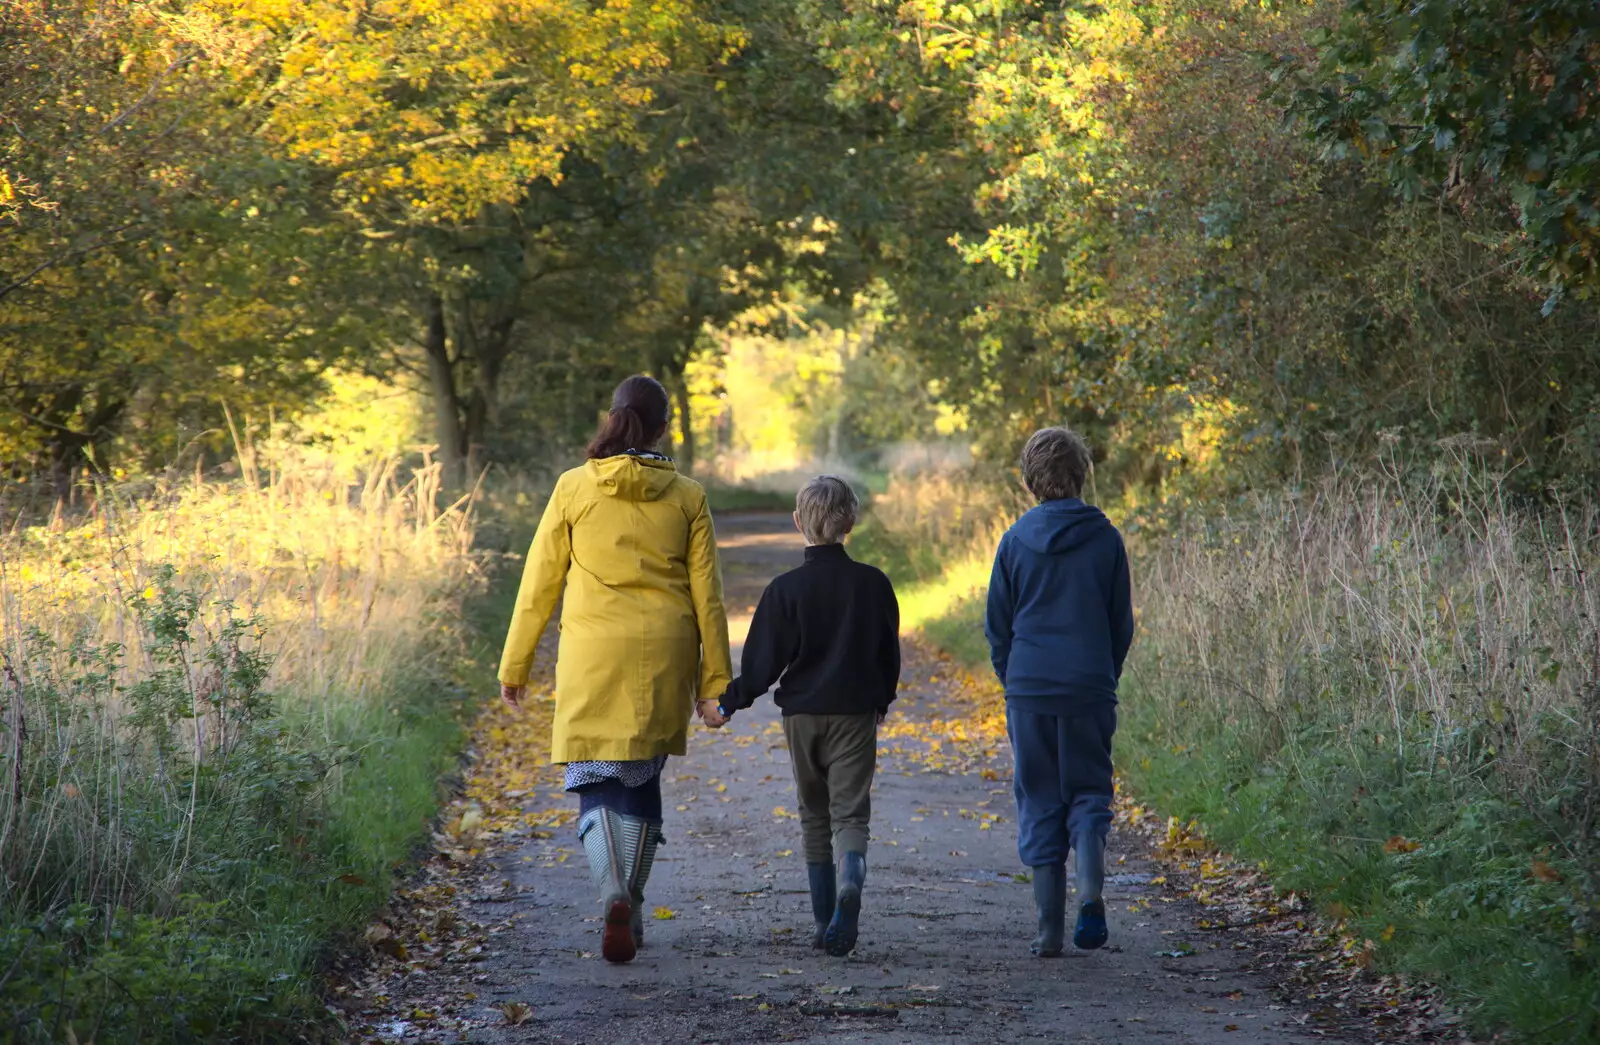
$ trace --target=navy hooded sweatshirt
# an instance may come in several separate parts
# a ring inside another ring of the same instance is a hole
[[[986,628],[994,668],[1009,700],[1038,713],[1066,714],[1086,705],[1116,701],[1117,685],[1134,630],[1128,563],[1121,535],[1099,509],[1072,498],[1046,501],[1024,514],[1003,536],[996,555],[988,594]]]

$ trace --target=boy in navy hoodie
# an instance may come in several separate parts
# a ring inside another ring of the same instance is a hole
[[[1039,926],[1031,951],[1041,957],[1058,957],[1063,951],[1066,907],[1065,861],[1070,848],[1076,855],[1078,915],[1073,944],[1082,949],[1098,949],[1108,938],[1102,891],[1105,842],[1110,825],[1113,795],[1112,740],[1116,725],[1117,685],[1134,630],[1128,564],[1121,535],[1101,511],[1079,499],[1092,462],[1087,445],[1074,431],[1047,427],[1030,438],[1020,458],[1024,483],[1040,503],[1009,528],[998,547],[988,594],[986,627],[994,668],[1005,690],[1008,727],[1015,763],[1014,788],[1019,820],[1019,856],[1031,869]]]

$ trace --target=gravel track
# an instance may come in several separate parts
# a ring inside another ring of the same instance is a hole
[[[688,757],[670,760],[665,774],[666,836],[648,891],[646,946],[632,965],[612,967],[599,958],[600,909],[571,826],[493,848],[480,890],[458,900],[467,923],[500,926],[469,964],[412,970],[388,992],[459,998],[450,1026],[389,1020],[382,1040],[581,1043],[926,1042],[1280,1043],[1351,1040],[1314,1025],[1255,966],[1263,964],[1249,939],[1226,939],[1197,925],[1201,910],[1163,886],[1148,836],[1119,822],[1111,838],[1107,896],[1112,936],[1107,949],[1044,961],[1029,956],[1033,900],[1016,855],[1008,760],[941,771],[922,756],[916,736],[882,745],[860,945],[849,959],[831,959],[809,949],[809,911],[792,781],[775,708],[766,699],[718,732],[694,727]],[[735,643],[766,580],[801,560],[801,545],[784,516],[740,515],[718,519]],[[938,660],[908,644],[905,692],[892,713],[915,725],[933,721],[949,698]],[[522,1023],[512,1026],[500,1014],[508,1001],[528,1005]],[[555,792],[528,796],[530,805],[572,804]]]

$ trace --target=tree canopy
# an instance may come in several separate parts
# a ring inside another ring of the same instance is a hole
[[[0,456],[16,478],[47,474],[65,488],[82,468],[170,466],[186,452],[218,453],[224,412],[293,415],[335,365],[415,383],[432,397],[438,452],[457,482],[491,461],[532,460],[580,442],[609,383],[636,369],[660,375],[680,403],[679,452],[694,456],[690,362],[730,343],[726,330],[783,332],[798,309],[870,331],[852,372],[884,374],[881,395],[960,412],[982,451],[1006,456],[1030,425],[1065,420],[1086,428],[1126,482],[1217,489],[1280,478],[1402,438],[1469,437],[1501,456],[1531,491],[1600,475],[1600,317],[1596,311],[1596,8],[1581,2],[1398,5],[1361,0],[1264,5],[1235,0],[1111,0],[1090,6],[1031,0],[764,3],[757,0],[427,0],[172,0],[105,6],[85,0],[18,0],[0,16]],[[862,442],[893,438],[894,405],[862,413]]]

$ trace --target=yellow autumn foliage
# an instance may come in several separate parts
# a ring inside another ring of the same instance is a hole
[[[244,105],[262,113],[261,131],[293,158],[310,160],[334,173],[349,205],[408,221],[448,221],[474,216],[485,206],[514,204],[537,179],[560,180],[562,159],[575,149],[610,140],[631,140],[634,118],[656,97],[656,83],[667,68],[687,56],[715,54],[739,43],[737,34],[709,24],[688,0],[613,0],[598,5],[572,0],[381,0],[358,8],[339,0],[204,0],[191,8],[185,30],[194,39],[229,39],[248,48],[235,70]]]

